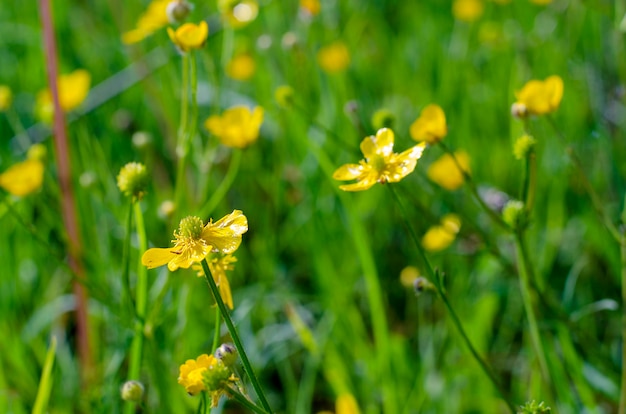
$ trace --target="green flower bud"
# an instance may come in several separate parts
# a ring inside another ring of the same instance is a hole
[[[295,93],[292,87],[287,85],[283,85],[278,87],[275,91],[275,99],[278,104],[283,108],[289,108],[293,106],[295,97],[294,98]]]
[[[511,200],[504,206],[502,214],[504,221],[510,226],[514,229],[519,229],[523,228],[526,223],[526,217],[524,209],[524,203],[518,200]]]
[[[174,24],[177,23],[182,23],[194,7],[193,4],[189,3],[184,0],[175,0],[167,4],[166,10],[166,14],[170,23]]]
[[[513,152],[516,159],[520,160],[526,158],[529,152],[533,151],[536,141],[532,136],[525,134],[515,141]]]
[[[180,221],[179,228],[179,234],[184,237],[189,237],[196,240],[201,237],[204,226],[203,221],[199,217],[193,216],[189,216],[184,218]]]
[[[28,149],[27,154],[27,158],[33,160],[38,160],[44,163],[47,157],[47,150],[46,146],[40,143],[36,143],[38,144],[34,144]]]
[[[131,162],[122,167],[117,177],[117,183],[118,187],[123,194],[141,199],[143,196],[148,183],[148,176],[146,167],[143,164],[135,162]]]
[[[224,384],[228,381],[231,375],[230,369],[220,360],[216,358],[216,362],[210,365],[203,373],[203,382],[206,387],[208,392],[218,391],[224,388]]]
[[[131,401],[138,402],[142,400],[144,392],[144,386],[138,381],[134,380],[130,380],[125,382],[122,386],[120,391],[121,393],[121,398],[125,401]]]
[[[381,108],[376,111],[372,116],[371,121],[372,125],[375,130],[378,130],[382,128],[389,128],[393,130],[396,119],[395,115],[389,110],[385,108]]]
[[[238,356],[237,350],[233,345],[229,343],[225,343],[216,349],[214,355],[217,359],[222,361],[226,367],[230,367],[234,365],[237,360]]]

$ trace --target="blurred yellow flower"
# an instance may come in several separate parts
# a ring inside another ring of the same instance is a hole
[[[258,139],[260,127],[263,121],[263,116],[264,112],[262,107],[256,107],[252,110],[245,106],[235,106],[224,111],[222,115],[211,115],[205,122],[205,127],[220,140],[223,145],[236,148],[244,148],[252,144]]]
[[[216,366],[219,362],[213,355],[201,354],[196,360],[190,359],[180,366],[179,372],[178,383],[185,387],[188,394],[195,395],[202,391],[206,390],[206,387],[204,383],[204,373],[208,370]]]
[[[346,164],[337,169],[333,175],[334,179],[343,181],[350,180],[357,180],[356,183],[340,186],[339,188],[345,191],[362,191],[368,189],[377,183],[397,182],[413,171],[418,159],[422,156],[426,143],[421,143],[399,154],[393,152],[394,140],[394,134],[392,130],[384,128],[377,131],[376,136],[366,137],[361,143],[360,147],[365,159],[356,164]]]
[[[453,14],[456,19],[461,21],[470,22],[477,20],[483,13],[484,9],[484,3],[480,0],[455,0],[453,4]]]
[[[246,53],[242,53],[233,57],[227,65],[226,69],[226,73],[230,78],[241,81],[245,81],[251,78],[254,74],[256,69],[256,65],[255,61],[251,55]]]
[[[57,80],[57,86],[59,97],[59,103],[62,109],[67,112],[71,111],[81,105],[88,95],[91,81],[91,76],[88,71],[82,69],[78,69],[67,75],[61,75]],[[54,111],[53,103],[50,89],[46,89],[39,92],[36,99],[36,112],[39,118],[44,121],[51,121]]]
[[[552,3],[553,0],[530,0],[531,2],[537,5],[546,5]]]
[[[37,190],[41,187],[43,181],[44,165],[39,159],[28,159],[10,167],[0,175],[0,186],[8,192],[16,196],[25,196]]]
[[[192,264],[200,262],[205,259],[210,252],[220,252],[226,254],[232,253],[241,245],[242,236],[248,229],[247,217],[239,210],[234,210],[233,212],[214,223],[210,220],[204,227],[201,218],[190,216],[181,220],[178,231],[174,232],[173,248],[150,248],[142,255],[142,264],[150,269],[167,264],[170,271],[174,271],[179,268],[189,268]]]
[[[431,164],[427,171],[428,178],[440,186],[448,190],[454,190],[460,187],[464,181],[464,177],[451,155],[446,153],[437,160]],[[454,153],[456,159],[462,168],[466,173],[470,173],[469,162],[469,157],[467,153],[463,151],[459,151]]]
[[[256,19],[259,9],[258,2],[255,0],[218,0],[218,8],[224,21],[232,27],[236,29],[244,27]]]
[[[312,16],[316,16],[320,12],[321,8],[320,1],[318,0],[300,0],[300,8],[310,15]]]
[[[342,41],[337,41],[321,48],[317,54],[317,59],[318,63],[322,69],[329,74],[336,73],[343,71],[350,65],[350,54],[346,45]]]
[[[420,273],[418,269],[414,266],[407,266],[401,270],[400,275],[400,282],[404,287],[408,288],[412,287],[415,280],[420,277]]]
[[[170,38],[180,51],[185,52],[189,51],[191,49],[198,49],[204,46],[205,43],[208,36],[208,25],[205,21],[201,21],[198,25],[191,23],[186,23],[182,25],[175,30],[169,27],[167,30]]]
[[[454,214],[448,214],[442,218],[441,223],[442,224],[431,227],[425,234],[422,239],[422,246],[427,250],[431,252],[435,252],[443,250],[450,246],[455,239],[458,232],[459,232],[461,224],[460,218]]]
[[[423,141],[430,144],[435,144],[444,138],[447,134],[447,130],[445,114],[441,107],[434,104],[430,104],[423,109],[418,118],[414,121],[410,127],[410,136],[416,141],[421,142]]]
[[[361,414],[357,403],[353,395],[349,393],[346,393],[339,395],[336,401],[336,414]]]
[[[232,310],[234,307],[229,281],[226,274],[226,271],[234,270],[234,263],[238,261],[233,255],[226,255],[221,257],[214,257],[208,260],[208,265],[214,280],[219,289],[223,302]],[[192,266],[193,270],[197,271],[197,276],[201,278],[205,276],[202,266],[197,264]]]
[[[0,85],[0,112],[3,112],[9,109],[12,103],[12,92],[10,88],[8,86],[4,85]]]
[[[547,114],[555,111],[559,106],[562,99],[564,86],[562,79],[558,76],[554,75],[547,78],[543,81],[537,80],[532,80],[526,83],[521,90],[515,93],[517,101],[512,105],[512,112],[514,116],[522,117],[529,114],[540,115]]]
[[[148,6],[146,10],[139,18],[137,22],[136,28],[122,34],[122,41],[126,44],[131,44],[139,42],[149,36],[169,23],[167,12],[168,5],[172,0],[153,0]]]

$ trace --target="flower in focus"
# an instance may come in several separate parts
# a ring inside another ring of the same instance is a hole
[[[223,145],[236,148],[244,148],[252,144],[258,139],[260,127],[263,121],[263,116],[264,112],[262,107],[256,107],[252,110],[245,106],[236,106],[228,109],[221,115],[211,115],[205,122],[205,127],[220,140]]]
[[[251,78],[254,74],[256,69],[256,65],[255,61],[252,56],[246,53],[242,53],[232,58],[230,62],[228,62],[226,69],[226,74],[231,78],[240,81],[245,81]]]
[[[378,130],[376,136],[366,137],[361,143],[360,147],[365,159],[356,164],[345,164],[334,172],[333,178],[337,180],[357,180],[356,183],[340,186],[339,188],[345,191],[361,191],[369,189],[376,183],[397,182],[413,171],[419,158],[421,157],[425,147],[424,143],[419,144],[399,154],[393,152],[394,140],[394,134],[392,130],[385,128]]]
[[[57,80],[57,89],[59,96],[59,103],[64,112],[71,111],[81,105],[88,95],[91,81],[91,76],[87,70],[79,69],[67,75],[61,75]],[[49,121],[53,118],[54,108],[51,92],[48,88],[39,92],[36,99],[36,112],[39,118],[44,121]]]
[[[12,101],[12,94],[11,90],[8,86],[4,85],[0,85],[0,112],[3,112],[9,109],[11,105]]]
[[[208,265],[213,278],[219,289],[223,302],[232,310],[234,307],[229,281],[225,272],[234,270],[234,263],[238,261],[233,255],[226,255],[221,257],[214,257],[208,260]],[[205,276],[202,266],[197,264],[192,266],[193,270],[197,271],[197,276],[201,278]]]
[[[190,23],[186,23],[182,25],[175,30],[169,27],[167,29],[169,37],[181,52],[186,52],[192,49],[199,49],[204,45],[208,36],[208,25],[206,21],[202,21],[198,24]]]
[[[317,54],[317,60],[322,70],[330,74],[337,73],[345,70],[350,65],[350,54],[346,45],[342,41],[337,41],[321,48]]]
[[[482,0],[454,0],[453,7],[452,11],[455,18],[456,19],[461,21],[470,22],[477,20],[483,13],[484,7]]]
[[[464,176],[463,172],[468,173],[470,172],[469,163],[469,157],[467,153],[463,151],[454,152],[454,156],[463,171],[459,170],[459,167],[450,154],[445,154],[431,164],[427,171],[428,178],[440,186],[448,190],[454,190],[460,187],[464,181]]]
[[[441,223],[428,229],[422,239],[422,246],[427,250],[431,252],[435,252],[443,250],[450,246],[455,239],[458,232],[459,232],[461,225],[460,218],[454,214],[448,214],[442,218]]]
[[[126,44],[133,44],[141,41],[169,23],[169,19],[167,13],[168,4],[170,4],[171,0],[153,0],[148,6],[146,10],[139,18],[136,25],[136,28],[122,34],[122,42]]]
[[[24,196],[34,192],[40,188],[43,182],[44,166],[41,160],[32,158],[16,164],[10,167],[0,175],[0,186],[12,195],[19,196]]]
[[[543,81],[537,80],[532,80],[526,83],[523,88],[515,93],[517,101],[512,105],[512,114],[518,117],[522,117],[528,114],[541,115],[553,112],[559,107],[563,94],[563,80],[558,76],[554,75],[547,78]]]
[[[320,13],[321,8],[320,1],[318,0],[300,0],[299,5],[300,3],[300,9],[307,13],[307,14],[311,16],[315,16]]]
[[[247,217],[239,210],[234,210],[233,212],[214,223],[210,220],[204,227],[201,218],[190,216],[181,220],[178,231],[174,231],[174,246],[170,248],[150,248],[142,255],[142,264],[150,269],[167,264],[170,271],[174,271],[179,268],[189,268],[192,264],[200,262],[205,259],[210,252],[220,252],[226,254],[232,254],[241,244],[242,234],[248,230]]]
[[[421,142],[423,141],[430,144],[434,144],[442,140],[447,134],[447,130],[445,114],[443,110],[440,106],[431,103],[422,110],[419,117],[414,121],[410,127],[410,136],[416,141]]]
[[[190,359],[180,366],[179,371],[178,383],[184,387],[188,394],[195,395],[202,391],[207,391],[211,396],[212,402],[210,407],[216,407],[222,394],[226,394],[226,390],[229,383],[234,383],[238,380],[224,363],[213,355],[202,354],[196,360]]]
[[[259,9],[258,4],[256,0],[218,0],[218,8],[224,21],[232,27],[236,29],[244,27],[256,19]]]

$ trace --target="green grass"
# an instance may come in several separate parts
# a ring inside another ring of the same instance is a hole
[[[516,93],[527,80],[559,75],[566,85],[562,103],[551,117],[565,139],[560,139],[546,117],[530,117],[527,126],[537,140],[537,197],[525,235],[532,270],[544,297],[534,304],[552,380],[542,379],[521,293],[514,236],[489,219],[467,187],[446,192],[426,178],[427,167],[444,152],[437,146],[428,147],[414,172],[393,187],[408,207],[407,218],[419,236],[449,211],[460,215],[463,227],[452,246],[427,258],[444,276],[445,291],[471,341],[517,407],[530,400],[543,401],[556,412],[616,413],[620,396],[622,358],[620,248],[597,213],[580,174],[566,150],[574,150],[609,220],[619,229],[626,185],[624,93],[626,68],[619,2],[558,0],[545,7],[519,0],[503,6],[486,0],[483,17],[472,23],[454,21],[450,1],[322,1],[322,12],[308,21],[299,16],[297,2],[262,1],[256,21],[234,32],[232,50],[251,52],[257,69],[250,81],[240,82],[225,76],[225,37],[214,2],[196,4],[189,21],[208,19],[210,34],[206,46],[196,52],[198,75],[198,119],[187,162],[185,205],[174,216],[164,218],[158,211],[164,201],[173,200],[177,171],[176,143],[181,101],[181,61],[164,28],[137,45],[123,46],[120,33],[132,28],[147,2],[96,1],[84,3],[53,2],[60,73],[84,67],[92,74],[92,91],[83,106],[67,116],[74,197],[83,249],[93,363],[88,377],[81,377],[67,235],[62,218],[61,198],[52,133],[34,117],[35,94],[47,86],[38,2],[13,2],[0,9],[0,81],[15,94],[12,107],[0,116],[0,172],[24,159],[29,145],[41,142],[48,150],[44,183],[38,192],[19,199],[3,192],[0,204],[0,372],[0,413],[32,412],[53,335],[56,343],[48,413],[118,413],[124,408],[119,391],[127,376],[135,321],[133,303],[140,250],[135,230],[130,234],[129,269],[130,293],[124,282],[124,251],[130,202],[115,186],[120,167],[134,160],[147,165],[151,182],[141,203],[149,247],[168,247],[181,214],[198,214],[228,176],[233,182],[210,204],[202,218],[215,220],[239,208],[249,221],[230,281],[235,303],[232,318],[273,411],[300,414],[335,409],[335,399],[346,391],[354,395],[363,413],[507,413],[506,404],[468,350],[438,295],[427,291],[418,296],[400,283],[400,271],[411,264],[426,272],[396,203],[385,186],[377,185],[365,192],[344,193],[330,175],[339,165],[360,160],[359,142],[376,132],[369,119],[377,109],[387,108],[395,115],[396,153],[413,146],[408,129],[425,105],[437,102],[445,111],[449,130],[445,144],[470,154],[472,179],[480,189],[494,189],[518,199],[523,181],[523,162],[513,158],[512,147],[525,125],[509,114]],[[206,283],[191,271],[148,270],[148,304],[140,379],[146,390],[140,413],[195,412],[201,398],[188,396],[177,382],[179,365],[212,349],[215,305]],[[205,130],[204,119],[236,104],[263,106],[265,116],[259,140],[237,155]],[[346,43],[352,59],[348,70],[337,74],[323,73],[315,59],[319,48],[339,38]],[[315,338],[314,351],[287,319],[288,309],[294,309]],[[274,90],[283,84],[293,87],[296,107],[283,108],[274,101]],[[248,412],[239,403],[223,400],[216,412]],[[150,144],[137,148],[131,138],[139,131],[151,136]],[[298,39],[293,47],[284,45],[287,32]],[[242,158],[237,168],[228,172],[235,156]],[[258,402],[246,376],[246,391]]]

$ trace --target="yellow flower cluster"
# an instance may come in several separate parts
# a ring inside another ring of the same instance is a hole
[[[558,76],[554,75],[547,78],[543,81],[537,80],[532,80],[526,83],[515,95],[517,100],[513,105],[511,109],[513,115],[519,117],[524,117],[528,115],[541,115],[548,114],[555,111],[559,107],[563,94],[564,87],[563,80]]]

